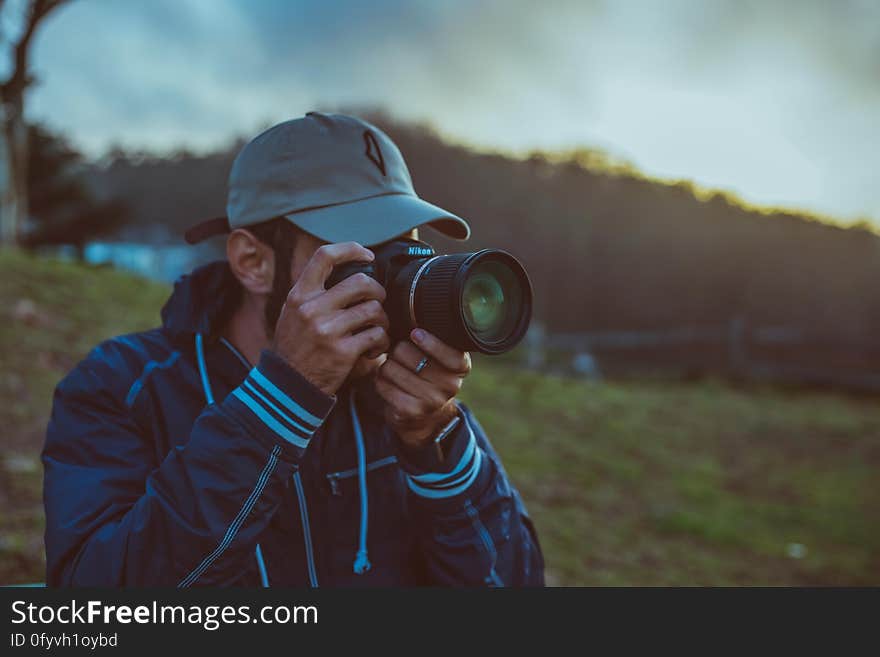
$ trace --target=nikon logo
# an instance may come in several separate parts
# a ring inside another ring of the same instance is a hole
[[[410,246],[407,251],[407,254],[411,256],[429,256],[434,255],[434,250],[428,247]]]

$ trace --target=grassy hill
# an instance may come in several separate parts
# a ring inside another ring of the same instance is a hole
[[[880,584],[880,405],[877,400],[763,388],[736,389],[721,383],[670,384],[656,383],[590,384],[504,368],[480,358],[463,396],[475,408],[527,503],[541,536],[551,584]],[[106,337],[155,325],[167,288],[112,271],[36,258],[15,252],[0,251],[0,422],[4,428],[0,451],[0,584],[43,580],[41,476],[39,457],[54,384],[87,350]]]

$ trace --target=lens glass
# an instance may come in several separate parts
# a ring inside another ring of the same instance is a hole
[[[486,259],[475,264],[468,273],[462,290],[462,305],[465,322],[474,337],[488,344],[496,343],[508,338],[517,326],[523,309],[523,289],[521,280],[507,264],[496,260]]]

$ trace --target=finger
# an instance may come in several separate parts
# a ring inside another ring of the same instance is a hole
[[[409,341],[401,341],[395,345],[389,355],[389,360],[394,360],[410,371],[421,380],[426,380],[435,384],[444,390],[451,391],[453,387],[449,381],[460,380],[461,374],[447,369],[438,363],[432,362],[428,356]],[[428,358],[428,362],[419,373],[415,371],[423,358]],[[454,396],[460,387],[459,383],[450,396]]]
[[[388,350],[390,343],[387,331],[382,326],[374,326],[347,337],[342,338],[343,346],[353,357],[359,357],[367,353],[383,353]]]
[[[375,383],[375,389],[388,405],[393,421],[403,424],[417,421],[428,413],[425,402],[415,397],[387,380],[377,377]]]
[[[383,328],[387,331],[389,327],[389,320],[381,303],[374,299],[359,303],[337,313],[328,323],[328,330],[332,335],[343,336],[351,334],[362,328],[369,326],[378,326]]]
[[[410,370],[414,370],[422,359],[427,355],[423,352],[411,342],[404,340],[395,344],[389,355],[389,357],[397,361]]]
[[[370,359],[377,359],[384,354],[386,354],[387,348],[379,347],[375,348],[368,351],[363,354],[363,358]],[[385,358],[381,360],[384,362]]]
[[[354,261],[371,262],[374,258],[374,254],[366,248],[355,242],[346,242],[324,245],[317,249],[306,265],[297,282],[297,287],[306,294],[324,290],[324,284],[335,266],[347,262]]]
[[[388,358],[379,370],[378,376],[383,379],[395,385],[415,397],[428,402],[435,408],[439,408],[458,392],[457,387],[451,379],[456,375],[447,374],[448,380],[444,381],[442,386],[421,377],[394,360]]]
[[[375,279],[363,273],[357,273],[344,279],[321,296],[321,304],[325,304],[326,308],[344,309],[359,302],[374,299],[381,303],[385,301],[386,292],[383,286]]]
[[[416,346],[411,342],[405,340],[397,343],[388,355],[389,360],[395,360],[421,379],[426,379],[444,387],[451,377],[460,378],[462,374],[446,369],[442,364],[432,361],[430,356]],[[427,364],[423,367],[421,373],[416,371],[424,358],[428,359]]]
[[[469,353],[458,350],[444,343],[440,339],[423,329],[418,328],[411,331],[411,338],[422,351],[434,360],[450,371],[458,373],[464,376],[468,374],[471,368],[471,361]]]

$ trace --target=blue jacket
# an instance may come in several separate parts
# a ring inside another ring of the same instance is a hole
[[[49,586],[276,586],[543,585],[543,561],[535,532],[521,500],[478,422],[464,405],[459,406],[461,421],[445,439],[447,457],[441,462],[434,449],[405,453],[383,421],[381,401],[368,381],[341,389],[335,398],[324,394],[269,351],[253,369],[231,344],[215,336],[237,302],[239,288],[226,263],[218,261],[180,279],[162,312],[162,328],[109,340],[96,348],[57,387],[44,450],[47,576]]]

